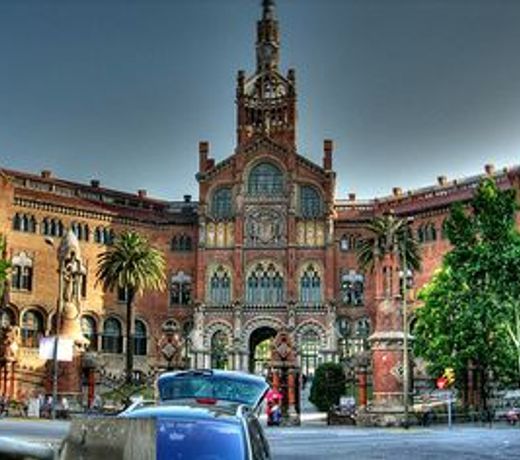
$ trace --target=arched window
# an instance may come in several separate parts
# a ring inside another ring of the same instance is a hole
[[[98,351],[98,339],[96,323],[95,318],[86,315],[81,318],[81,325],[82,333],[85,338],[89,340],[88,351]]]
[[[441,228],[441,238],[445,240],[448,239],[448,220],[447,218],[443,220]]]
[[[365,338],[369,336],[370,332],[370,322],[368,318],[360,318],[356,323],[356,328],[355,332],[356,336]]]
[[[179,235],[175,235],[172,237],[171,244],[170,246],[172,251],[191,251],[192,249],[192,239],[189,235],[183,234]]]
[[[94,231],[94,241],[97,243],[101,244],[110,245],[114,242],[115,234],[113,230],[108,228],[101,227],[97,227]]]
[[[146,327],[143,321],[139,320],[135,320],[135,324],[134,347],[134,354],[138,356],[145,356],[147,353],[147,332]]]
[[[0,327],[2,327],[6,328],[10,326],[14,326],[16,323],[16,317],[14,312],[9,308],[6,308],[0,311]]]
[[[309,264],[304,271],[300,279],[300,302],[309,304],[310,303],[319,303],[322,301],[321,288],[321,278],[319,273],[317,269],[311,264]]]
[[[425,233],[424,228],[425,227],[421,226],[417,229],[417,238],[418,242],[423,243],[425,242]]]
[[[74,233],[79,241],[88,241],[89,237],[89,229],[87,224],[80,223],[76,222],[71,223],[71,228]]]
[[[21,338],[21,342],[22,346],[35,348],[39,346],[39,338],[43,336],[44,330],[44,320],[43,316],[39,311],[35,310],[29,310],[24,313],[22,317]]]
[[[221,330],[214,333],[211,339],[211,369],[228,369],[228,356],[229,340],[228,335],[223,331]]]
[[[427,241],[436,241],[437,237],[437,231],[435,225],[436,224],[431,223],[429,225],[428,223],[426,237]]]
[[[212,214],[216,219],[229,219],[232,215],[232,199],[231,188],[227,187],[221,187],[214,192],[212,198],[212,202],[211,206]]]
[[[210,302],[216,305],[226,305],[230,303],[231,299],[231,280],[229,275],[227,271],[220,265],[214,272],[211,277],[209,281],[209,296]]]
[[[250,304],[269,305],[276,305],[284,302],[284,280],[282,275],[276,267],[272,263],[267,265],[263,263],[259,263],[249,275],[246,281],[246,302]]]
[[[122,331],[120,322],[114,318],[108,318],[104,323],[102,342],[102,348],[103,352],[108,353],[122,353],[123,349]]]
[[[17,213],[16,213],[13,219],[13,230],[21,231],[22,224],[22,220],[20,215]]]
[[[103,244],[104,242],[104,236],[103,229],[100,227],[96,227],[95,231],[94,232],[94,240],[96,243]]]
[[[362,243],[362,239],[360,234],[344,234],[341,236],[340,243],[340,249],[343,251],[354,251]]]
[[[283,192],[283,174],[277,167],[270,163],[260,163],[251,170],[248,182],[248,193],[251,195],[281,195]]]
[[[191,251],[192,249],[192,240],[190,236],[188,235],[181,235],[180,240],[180,250],[183,251]]]
[[[32,233],[36,232],[36,220],[34,216],[23,214],[16,213],[13,219],[13,230]]]
[[[348,358],[349,354],[349,350],[348,346],[349,344],[350,326],[348,318],[343,316],[339,316],[336,320],[336,331],[338,339],[338,349],[340,360]]]
[[[104,230],[104,244],[109,245],[113,244],[115,236],[114,230],[106,228]]]
[[[17,290],[32,291],[33,263],[31,258],[23,251],[22,252],[14,256],[12,260],[11,275],[11,287],[13,290]]]
[[[348,272],[343,274],[341,278],[341,287],[342,299],[345,304],[358,306],[363,305],[364,301],[364,276],[354,270],[349,270]]]
[[[51,219],[45,218],[43,222],[42,231],[44,235],[56,237],[62,237],[64,232],[63,223],[58,219],[53,218]]]
[[[322,212],[322,201],[320,195],[314,186],[301,186],[300,191],[300,213],[302,217],[310,219],[315,218],[321,216]]]
[[[48,218],[44,218],[42,222],[41,231],[43,235],[50,236],[51,234],[51,228],[50,223]]]
[[[192,280],[191,276],[187,275],[182,271],[179,271],[178,273],[171,277],[170,296],[170,305],[187,305],[191,303],[191,288]]]
[[[437,239],[437,233],[435,225],[432,223],[428,223],[419,227],[417,234],[419,243],[424,243],[434,241]]]
[[[320,341],[319,336],[316,332],[311,330],[304,333],[304,334],[301,338],[300,348],[301,366],[303,374],[307,376],[313,376],[319,363],[319,355]]]

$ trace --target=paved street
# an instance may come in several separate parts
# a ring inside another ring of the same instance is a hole
[[[461,459],[474,460],[497,459],[520,459],[520,427],[495,426],[491,429],[471,426],[456,427],[451,431],[443,427],[424,428],[412,428],[408,431],[401,429],[368,429],[352,427],[327,427],[322,425],[295,428],[266,428],[275,460],[293,460],[318,459],[337,460],[354,459],[358,460],[429,459]],[[56,442],[64,438],[68,428],[68,422],[37,421],[0,419],[0,435],[41,442]]]
[[[456,427],[452,431],[442,428],[425,429],[413,428],[408,431],[401,429],[368,429],[347,427],[285,428],[268,429],[267,433],[275,460],[295,460],[316,459],[339,460],[354,459],[358,460],[429,459],[465,459],[469,460],[486,459],[520,459],[520,429],[501,426],[497,428]]]

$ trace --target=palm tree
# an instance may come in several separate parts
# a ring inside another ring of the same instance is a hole
[[[406,219],[401,219],[390,213],[381,216],[374,218],[367,226],[371,236],[361,241],[357,249],[357,258],[360,268],[364,271],[373,269],[376,261],[382,260],[386,254],[393,252],[397,252],[400,261],[406,261],[406,270],[418,271],[421,267],[421,255],[418,241],[416,240]]]
[[[113,245],[105,252],[99,255],[97,275],[98,281],[102,283],[104,289],[112,291],[116,288],[126,290],[126,316],[127,324],[126,331],[127,339],[126,362],[126,380],[129,384],[132,379],[134,348],[134,311],[133,304],[136,296],[141,294],[146,290],[163,290],[165,285],[165,259],[161,252],[151,246],[145,237],[134,231],[126,231],[116,238]]]

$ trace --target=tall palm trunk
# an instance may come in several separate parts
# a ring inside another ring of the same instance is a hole
[[[126,317],[127,321],[126,328],[127,343],[126,356],[126,382],[131,384],[133,375],[134,347],[135,324],[134,315],[133,303],[135,295],[133,289],[129,288],[127,297],[126,306]]]

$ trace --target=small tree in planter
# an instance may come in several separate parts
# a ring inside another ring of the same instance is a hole
[[[310,401],[321,411],[328,411],[333,404],[338,404],[341,396],[345,394],[346,378],[342,365],[335,363],[324,363],[317,368],[310,392]]]

